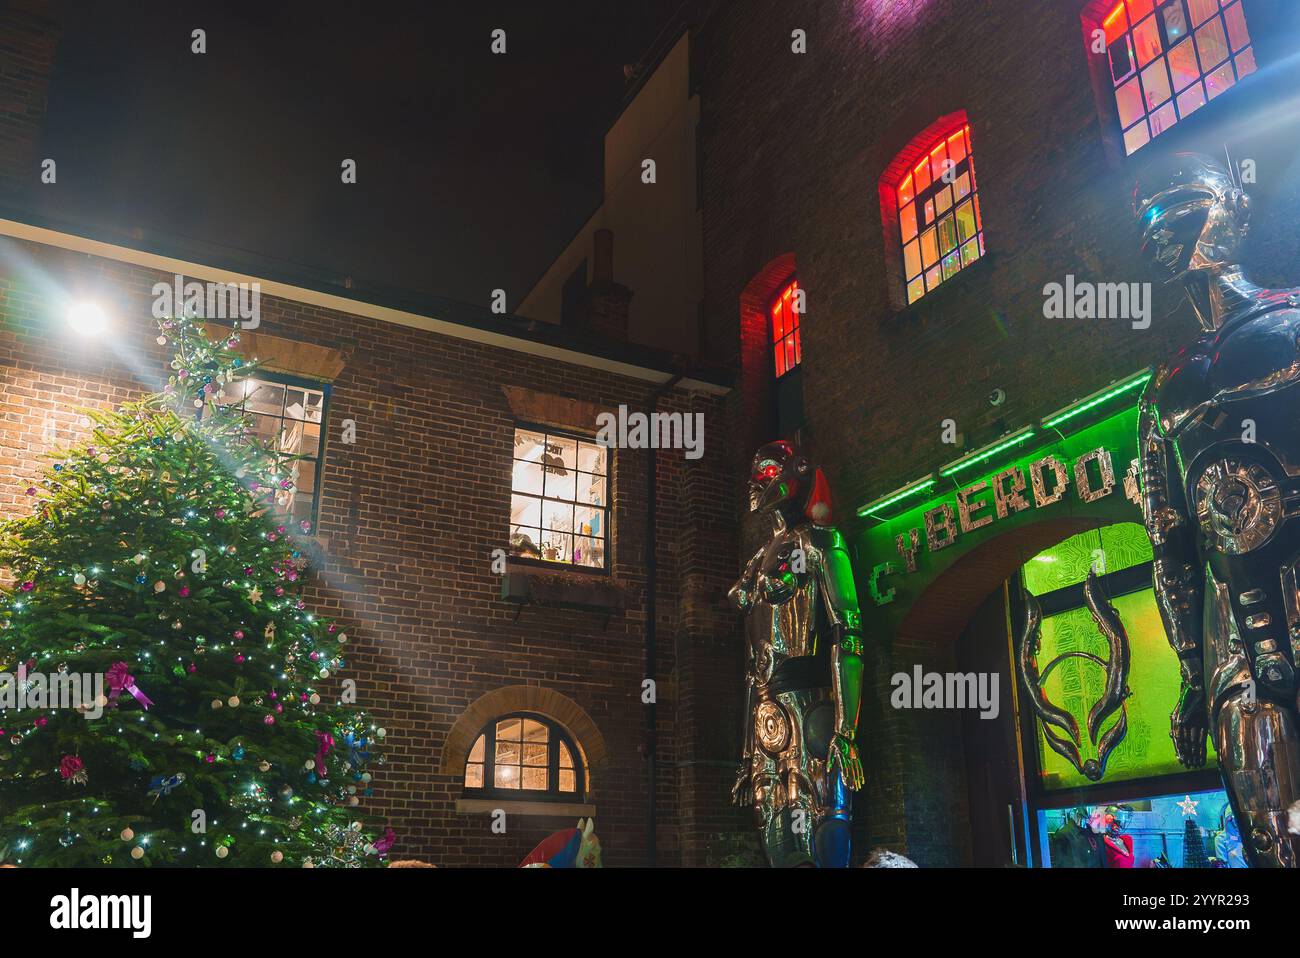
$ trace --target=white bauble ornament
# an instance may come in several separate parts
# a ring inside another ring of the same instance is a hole
[[[229,851],[228,847],[220,844],[216,849],[215,854],[220,859],[224,859],[228,857]]]
[[[282,852],[277,850],[271,853],[271,858],[272,862],[278,864],[282,862],[284,856]]]
[[[376,732],[376,737],[381,739],[386,737],[386,729],[380,727]]]
[[[73,575],[74,583],[78,586],[84,586],[87,580],[84,574],[79,572]]]
[[[262,761],[258,766],[260,771],[264,773],[269,771],[271,767],[270,762]]]
[[[134,837],[134,831],[129,827],[122,829],[120,835],[121,841],[131,841]]]
[[[313,693],[309,698],[310,704],[315,705],[319,705],[321,700],[319,694]]]
[[[233,708],[237,708],[240,704],[240,700],[238,696],[231,696],[226,703]]]
[[[159,580],[160,581],[155,582],[153,588],[156,593],[160,593],[165,591],[166,586],[163,581]]]
[[[308,758],[304,764],[305,769],[311,770],[315,768],[315,758]]]
[[[338,642],[341,644],[346,644],[348,640],[348,637],[346,633],[340,633],[338,637]]]
[[[130,854],[132,858],[138,860],[143,858],[144,854],[144,850],[142,846],[137,846],[132,849]]]
[[[357,806],[359,803],[359,799],[355,796],[353,796],[348,799],[348,804],[351,806]]]
[[[216,710],[222,708],[224,704],[218,699],[214,699],[211,704],[212,709]]]
[[[328,678],[330,673],[328,669],[322,668],[319,673],[319,677],[323,679]]]
[[[372,775],[368,772],[363,772],[361,778],[363,784],[369,783],[372,779]]]

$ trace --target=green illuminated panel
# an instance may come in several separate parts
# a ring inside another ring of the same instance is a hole
[[[1143,527],[1136,523],[1117,523],[1071,537],[1044,551],[1026,563],[1023,570],[1025,587],[1032,595],[1039,595],[1084,582],[1097,550],[1102,550],[1105,573],[1111,573],[1143,563],[1151,562],[1153,557],[1149,540]]]
[[[1111,754],[1103,782],[1120,781],[1181,771],[1169,734],[1169,717],[1179,693],[1179,671],[1176,657],[1168,645],[1151,589],[1112,599],[1129,636],[1131,647],[1131,669],[1128,686],[1135,692],[1127,701],[1129,730],[1127,736]],[[1100,666],[1082,659],[1073,658],[1064,660],[1051,674],[1044,686],[1049,698],[1079,718],[1083,744],[1081,752],[1085,759],[1096,755],[1096,748],[1087,740],[1086,715],[1103,693],[1105,675]],[[1080,608],[1045,618],[1042,627],[1042,644],[1038,659],[1041,667],[1065,651],[1081,650],[1107,657],[1106,643],[1086,609]],[[1036,741],[1044,785],[1051,790],[1093,785],[1064,759],[1046,746],[1040,725]],[[1212,768],[1215,761],[1211,744],[1207,764]]]

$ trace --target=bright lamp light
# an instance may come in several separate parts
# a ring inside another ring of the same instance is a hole
[[[91,302],[80,302],[73,305],[69,310],[67,316],[67,321],[74,331],[83,336],[90,337],[98,336],[105,331],[108,325],[108,318],[106,313],[98,304]]]

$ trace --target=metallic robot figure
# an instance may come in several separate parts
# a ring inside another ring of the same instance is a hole
[[[1202,335],[1179,351],[1154,377],[1141,406],[1139,421],[1145,525],[1154,549],[1154,584],[1164,626],[1180,662],[1182,690],[1170,724],[1178,759],[1189,768],[1205,764],[1207,735],[1212,733],[1226,787],[1250,863],[1257,867],[1296,867],[1299,847],[1286,828],[1286,809],[1300,797],[1300,740],[1297,736],[1296,657],[1300,650],[1300,313],[1300,291],[1262,289],[1247,280],[1235,258],[1249,221],[1249,200],[1222,165],[1206,157],[1180,153],[1142,174],[1134,202],[1143,232],[1142,257],[1182,283],[1203,327]]]
[[[746,615],[747,654],[747,716],[742,760],[732,798],[737,805],[752,805],[768,860],[774,867],[848,867],[850,847],[851,793],[863,785],[863,773],[855,742],[862,678],[860,617],[848,554],[841,536],[830,522],[829,500],[824,476],[788,443],[781,440],[761,447],[753,461],[749,487],[750,510],[771,516],[772,535],[747,563],[743,576],[728,593],[732,603]]]

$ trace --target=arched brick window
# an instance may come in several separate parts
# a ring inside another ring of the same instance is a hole
[[[803,309],[803,300],[797,279],[792,277],[781,287],[768,308],[771,329],[776,377],[781,378],[795,369],[802,361],[800,327]]]
[[[1111,90],[1126,155],[1130,155],[1256,70],[1254,51],[1247,24],[1243,0],[1094,0],[1084,11],[1085,43],[1104,64],[1103,87]],[[1105,46],[1104,56],[1098,52],[1102,42]]]
[[[515,713],[492,720],[479,733],[469,751],[464,772],[464,794],[468,797],[493,797],[537,800],[580,801],[584,798],[585,773],[581,753],[568,734],[561,726],[542,715],[534,713]]]
[[[970,129],[964,110],[942,117],[918,135],[900,152],[881,177],[880,192],[885,221],[887,242],[892,239],[900,267],[904,302],[911,305],[984,255],[984,237]]]

